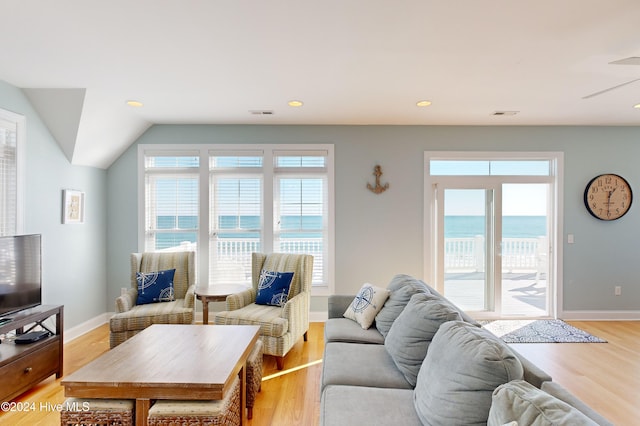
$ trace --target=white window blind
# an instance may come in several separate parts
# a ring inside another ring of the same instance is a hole
[[[333,196],[333,148],[329,145],[253,145],[191,145],[182,149],[180,145],[140,145],[144,197],[143,216],[139,219],[145,223],[144,244],[146,250],[197,250],[199,284],[210,285],[230,283],[243,283],[249,285],[251,281],[251,253],[256,252],[277,252],[306,253],[314,256],[313,284],[321,295],[332,292],[333,269],[333,216],[331,200]]]
[[[195,250],[197,245],[199,224],[198,212],[199,204],[199,157],[197,152],[178,155],[171,153],[162,155],[148,154],[145,158],[145,250],[149,251],[168,250]]]
[[[314,255],[313,284],[318,285],[326,284],[324,278],[326,274],[324,261],[327,257],[328,217],[327,188],[328,182],[326,168],[327,152],[314,152],[304,153],[275,151],[274,162],[276,166],[274,174],[274,251],[290,253],[305,253]]]
[[[236,153],[210,152],[210,167],[209,200],[210,204],[209,269],[210,283],[242,283],[249,284],[251,279],[251,253],[263,251],[262,237],[263,233],[263,205],[262,201],[263,187],[262,167],[263,158],[261,153]]]
[[[18,136],[23,132],[24,124],[24,117],[4,110],[0,110],[0,236],[10,235],[14,235],[20,232],[21,223],[20,194],[19,155],[20,147],[23,139]]]

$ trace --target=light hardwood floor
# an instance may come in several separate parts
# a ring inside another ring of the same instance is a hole
[[[637,425],[640,414],[640,322],[569,322],[575,326],[607,340],[607,344],[514,344],[514,348],[535,363],[552,376],[554,380],[565,387],[617,425]],[[285,370],[277,371],[274,357],[265,356],[263,386],[255,402],[253,419],[247,423],[251,426],[278,425],[316,425],[319,421],[320,382],[323,348],[323,323],[311,323],[308,342],[299,341],[286,358]],[[64,402],[63,388],[53,376],[15,400],[31,406],[33,410],[22,412],[7,412],[0,414],[0,425],[22,426],[43,425],[59,425],[59,414],[52,405]],[[108,326],[104,325],[65,345],[65,375],[70,373],[108,350]]]

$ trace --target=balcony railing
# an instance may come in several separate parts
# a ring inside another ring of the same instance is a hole
[[[503,238],[501,246],[502,268],[503,272],[539,271],[546,266],[548,245],[546,236],[536,238]],[[483,272],[485,260],[485,244],[483,235],[469,238],[445,238],[444,259],[445,272]]]
[[[210,249],[210,275],[218,280],[241,282],[249,283],[251,278],[251,252],[262,252],[260,240],[243,238],[219,238],[211,240]],[[282,239],[275,251],[286,253],[300,253],[309,254],[314,257],[313,276],[313,283],[318,284],[323,282],[323,261],[324,253],[323,242],[321,238],[306,238],[304,239]]]
[[[239,238],[219,238],[210,240],[210,276],[218,280],[242,282],[249,283],[251,278],[251,253],[262,251],[259,239]],[[546,236],[537,238],[503,238],[501,246],[502,266],[503,272],[518,272],[529,271],[546,274],[548,245]],[[485,254],[485,248],[484,237],[478,236],[469,238],[446,238],[444,251],[445,257],[445,269],[446,273],[457,272],[484,272]],[[306,238],[304,239],[282,239],[277,251],[281,252],[310,254],[314,256],[313,282],[319,284],[322,280],[324,248],[322,238]],[[185,242],[177,250],[195,250],[195,243]]]

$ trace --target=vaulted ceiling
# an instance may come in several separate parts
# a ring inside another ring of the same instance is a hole
[[[398,2],[385,0],[263,1],[233,0],[55,0],[2,0],[0,79],[23,89],[72,163],[106,168],[149,127],[157,123],[467,125],[640,125],[640,102],[640,3],[636,0],[409,0]],[[127,100],[141,101],[142,107],[127,106]],[[432,102],[428,107],[415,106],[421,99]],[[300,107],[287,106],[290,100],[303,101]]]

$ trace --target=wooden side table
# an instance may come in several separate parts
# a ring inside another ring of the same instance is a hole
[[[238,284],[221,284],[217,285],[213,285],[206,287],[197,287],[195,291],[196,297],[202,302],[203,308],[203,324],[208,324],[208,304],[212,301],[225,301],[227,296],[244,291],[249,289],[250,287]]]

